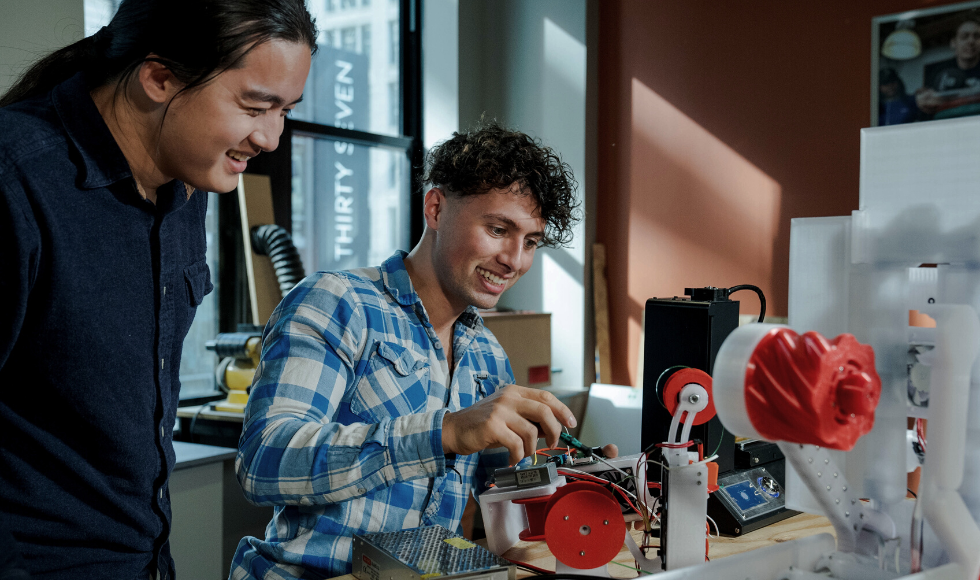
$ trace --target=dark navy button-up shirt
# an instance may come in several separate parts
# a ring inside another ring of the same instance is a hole
[[[179,392],[179,366],[182,343],[198,305],[212,287],[205,259],[205,216],[208,195],[173,181],[158,189],[156,206],[140,196],[126,160],[91,99],[83,77],[77,75],[44,95],[0,109],[0,518],[14,536],[33,578],[133,578],[157,567],[161,578],[174,576],[167,540],[171,513],[167,484],[175,459],[171,440]]]

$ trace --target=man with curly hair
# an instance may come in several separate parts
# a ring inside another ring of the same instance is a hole
[[[398,252],[379,267],[313,274],[288,294],[271,317],[264,334],[262,358],[253,383],[236,465],[246,497],[255,504],[276,506],[264,540],[246,537],[240,544],[231,569],[231,579],[325,577],[351,573],[352,535],[438,524],[456,531],[471,489],[479,496],[494,468],[513,464],[533,454],[539,436],[556,445],[562,425],[575,428],[576,421],[567,407],[549,393],[516,385],[507,357],[476,311],[491,306],[531,267],[537,247],[568,245],[578,213],[571,170],[552,150],[524,134],[490,124],[474,132],[457,134],[431,151],[426,162],[423,237],[411,253]]]

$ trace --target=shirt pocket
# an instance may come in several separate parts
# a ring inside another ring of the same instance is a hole
[[[491,375],[487,372],[474,373],[476,392],[476,399],[479,400],[488,397],[507,384],[505,380],[499,377]]]
[[[426,408],[428,396],[429,367],[427,358],[406,347],[391,342],[379,342],[372,353],[365,372],[358,383],[351,399],[351,411],[363,419],[375,422],[387,417],[392,418],[422,412]]]
[[[195,307],[199,306],[203,300],[213,289],[213,285],[211,281],[210,271],[205,259],[188,266],[184,270],[184,275],[187,286],[190,306]]]

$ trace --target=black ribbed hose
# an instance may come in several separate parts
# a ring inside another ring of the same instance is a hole
[[[253,227],[251,231],[252,248],[255,253],[261,255],[267,255],[270,259],[275,270],[281,293],[283,297],[298,283],[304,278],[305,274],[301,258],[293,243],[290,233],[279,225],[262,225]]]

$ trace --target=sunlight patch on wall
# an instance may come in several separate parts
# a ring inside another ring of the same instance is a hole
[[[685,287],[755,284],[769,295],[772,284],[773,246],[777,235],[781,196],[781,185],[639,80],[632,79],[632,123],[628,239],[629,298],[642,306],[648,298],[682,295]],[[629,368],[633,384],[637,384],[636,372],[641,321],[631,319],[628,326],[630,353]],[[758,312],[758,301],[749,293],[735,297],[742,301],[742,313]]]

